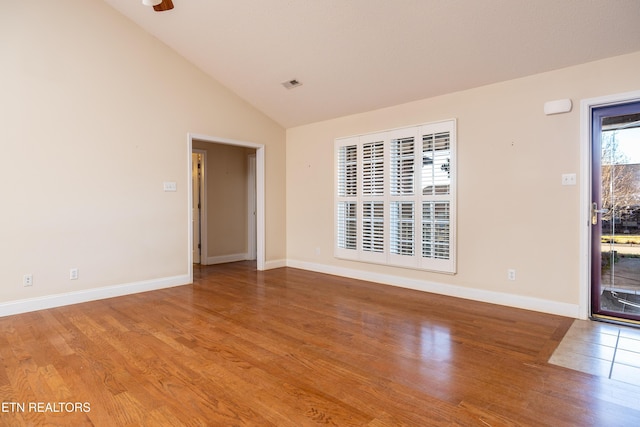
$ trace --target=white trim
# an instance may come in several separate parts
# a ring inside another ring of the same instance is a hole
[[[192,139],[190,134],[187,134],[187,177],[186,182],[188,183],[187,194],[187,264],[186,269],[189,279],[189,283],[193,283],[193,180],[192,175],[193,171],[192,166],[193,154],[192,147]],[[202,252],[201,257],[202,259]]]
[[[579,291],[578,318],[585,319],[589,318],[591,312],[590,307],[591,256],[590,251],[591,232],[590,219],[591,187],[591,112],[593,108],[628,102],[640,101],[640,91],[629,92],[581,100],[580,120],[580,213],[579,282]]]
[[[75,304],[122,296],[172,287],[191,284],[193,281],[189,275],[181,275],[170,277],[162,278],[104,287],[39,297],[0,303],[0,317]]]
[[[206,265],[210,265],[226,263],[233,262],[248,260],[250,255],[247,253],[240,253],[238,254],[232,254],[216,256],[208,257],[206,259]]]
[[[287,260],[282,259],[280,260],[275,260],[266,262],[264,270],[268,270],[273,269],[287,267]]]
[[[256,252],[257,270],[263,270],[267,269],[265,262],[266,255],[265,248],[266,231],[265,226],[265,149],[262,145],[260,149],[256,149],[256,244]]]
[[[490,291],[453,285],[407,278],[391,275],[375,273],[364,271],[294,260],[287,260],[287,266],[312,271],[389,285],[470,300],[512,307],[574,318],[578,318],[579,306],[575,304],[562,303],[554,301],[499,292]]]
[[[195,186],[200,190],[201,184],[201,165],[200,161],[201,155],[196,150],[192,150],[192,170],[191,177],[193,184],[194,191],[192,196],[193,224],[193,239],[192,254],[194,263],[201,263],[202,256],[201,249],[201,235],[200,226],[202,216],[201,213],[201,202],[196,203],[196,200],[201,200],[201,195],[199,190],[196,196]],[[196,162],[198,163],[198,168],[194,167]],[[199,218],[196,222],[196,214],[198,214]]]
[[[188,259],[189,263],[188,267],[191,278],[193,277],[192,248],[193,245],[192,240],[193,235],[192,224],[192,194],[191,163],[192,141],[196,140],[204,142],[230,145],[256,149],[256,237],[257,243],[256,254],[257,270],[265,270],[265,164],[265,145],[249,142],[209,136],[200,134],[188,133],[188,167],[189,171],[188,186],[188,207],[189,211],[188,218],[189,255]]]
[[[252,260],[256,259],[257,240],[256,235],[256,157],[254,153],[247,156],[248,175],[247,186],[247,204],[248,208],[247,217],[247,259]]]

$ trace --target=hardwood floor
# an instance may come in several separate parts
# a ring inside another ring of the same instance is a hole
[[[249,262],[224,265],[195,268],[195,285],[180,287],[0,318],[0,425],[121,426],[298,426],[321,425],[354,426],[636,426],[640,420],[640,387],[546,363],[573,321],[567,318],[463,300],[288,268],[257,272]]]

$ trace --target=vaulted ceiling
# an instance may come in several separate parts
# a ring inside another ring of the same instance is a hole
[[[211,76],[286,128],[403,103],[556,69],[640,50],[640,0],[173,0],[175,9],[158,13],[138,0],[104,0]],[[285,89],[281,83],[295,79],[303,84],[293,89]]]

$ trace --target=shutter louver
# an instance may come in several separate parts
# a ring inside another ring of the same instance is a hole
[[[412,136],[407,138],[395,139],[391,140],[391,179],[390,183],[392,195],[410,195],[414,194],[415,169],[415,140]]]
[[[414,243],[415,225],[414,202],[392,202],[390,212],[390,224],[391,222],[390,237],[391,253],[399,255],[414,256]]]
[[[338,248],[347,249],[355,250],[357,247],[357,227],[356,204],[355,202],[338,202],[338,209],[337,218],[338,228],[337,232]]]
[[[422,255],[425,258],[442,259],[449,259],[450,255],[450,206],[449,202],[423,202],[422,227]]]
[[[362,163],[363,175],[363,181],[362,185],[363,191],[363,195],[384,195],[384,141],[379,141],[377,142],[367,143],[363,145]]]
[[[356,196],[357,192],[357,145],[349,145],[340,147],[338,155],[338,195],[344,197],[349,197]]]
[[[363,251],[380,253],[384,252],[384,202],[365,202],[363,205],[363,214],[362,247]]]
[[[450,169],[451,156],[450,137],[449,132],[444,132],[435,134],[423,135],[423,142],[422,177],[422,189],[423,195],[446,195],[450,194],[450,186],[451,182]]]

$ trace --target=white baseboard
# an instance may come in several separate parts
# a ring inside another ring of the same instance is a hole
[[[524,309],[573,318],[580,318],[580,308],[578,304],[570,304],[530,297],[440,283],[407,278],[391,275],[381,274],[364,271],[293,260],[287,260],[287,266],[323,273],[335,275],[384,284],[450,296],[477,301]]]
[[[217,256],[207,257],[205,265],[210,265],[226,263],[241,261],[247,260],[249,257],[248,253],[240,253],[238,254],[233,254]]]
[[[558,302],[536,298],[432,282],[364,271],[293,260],[274,260],[265,263],[265,270],[288,266],[301,269],[390,285],[427,292],[541,312],[575,318],[580,318],[579,305]],[[14,301],[4,303],[0,303],[0,317],[91,301],[155,290],[188,284],[192,282],[188,274],[170,277],[66,293]]]
[[[189,275],[175,276],[131,283],[65,293],[45,296],[14,301],[4,303],[0,303],[0,317],[57,307],[132,294],[177,286],[193,283]]]
[[[282,259],[280,260],[266,261],[264,266],[264,270],[268,270],[277,268],[286,267],[287,265],[287,260]]]

